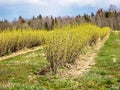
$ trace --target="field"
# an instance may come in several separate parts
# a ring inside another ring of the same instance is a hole
[[[24,30],[16,31],[17,30],[10,31],[0,32],[0,38],[1,42],[0,55],[2,56],[10,54],[13,52],[26,48],[29,48],[40,45],[44,47],[40,49],[35,51],[30,52],[26,54],[17,56],[1,61],[0,62],[0,90],[108,90],[119,90],[120,88],[120,67],[119,69],[120,61],[120,33],[118,32],[111,32],[111,29],[107,27],[101,28],[96,26],[96,25],[87,24],[84,24],[80,25],[76,25],[71,27],[67,26],[63,27],[63,28],[51,31],[47,31],[43,30],[39,31],[28,30]],[[62,78],[58,75],[60,69],[65,69],[66,65],[70,65],[75,64],[76,60],[81,54],[85,54],[91,50],[98,41],[98,40],[102,41],[110,32],[110,36],[109,38],[106,42],[104,46],[99,52],[97,57],[95,60],[96,64],[92,66],[91,67],[90,71],[86,73],[82,76],[79,76],[74,78],[70,78],[66,77]],[[40,75],[40,74],[42,70],[45,75]]]

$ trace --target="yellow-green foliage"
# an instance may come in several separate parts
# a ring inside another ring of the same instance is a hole
[[[74,63],[74,62],[79,55],[82,51],[83,48],[87,45],[93,45],[91,44],[96,43],[97,39],[102,39],[110,32],[110,28],[106,27],[102,28],[95,26],[97,25],[86,24],[83,24],[79,25],[75,25],[71,26],[69,25],[62,28],[50,31],[40,30],[30,30],[32,29],[26,30],[14,30],[8,31],[8,30],[1,32],[0,33],[0,56],[25,48],[29,48],[34,46],[43,45],[44,43],[44,48],[45,54],[47,58],[51,64],[51,68],[54,73],[56,73],[59,66],[62,66],[66,64],[64,63]]]
[[[29,48],[35,46],[37,46],[43,44],[45,40],[44,41],[44,36],[47,31],[37,30],[32,30],[28,29],[30,30],[17,30],[7,31],[9,30],[1,32],[0,33],[0,56],[4,55],[5,54],[9,53],[25,48]]]
[[[82,24],[80,25],[76,25],[71,27],[65,28],[65,31],[63,27],[61,30],[56,30],[49,32],[49,34],[47,36],[46,42],[44,50],[47,57],[51,64],[51,68],[54,73],[57,73],[57,68],[61,66],[65,65],[65,63],[74,63],[76,59],[82,51],[83,48],[87,45],[91,45],[92,43],[96,43],[96,41],[100,38],[102,39],[109,31],[110,33],[110,28],[102,28],[95,26],[97,25],[86,24]]]

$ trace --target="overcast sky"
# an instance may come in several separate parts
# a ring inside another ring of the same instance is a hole
[[[120,0],[0,0],[0,20],[5,19],[3,18],[10,20],[16,19],[20,16],[24,17],[25,18],[31,18],[33,16],[38,16],[40,14],[43,16],[51,16],[49,15],[56,16],[74,16],[79,14],[84,15],[82,14],[86,13],[90,14],[92,12],[96,12],[97,9],[102,8],[107,9],[111,3],[112,4],[114,5],[118,8],[120,8]]]

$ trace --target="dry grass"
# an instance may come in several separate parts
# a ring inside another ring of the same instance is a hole
[[[37,46],[39,47],[35,47],[31,49],[25,48],[27,49],[20,50],[13,53],[9,55],[0,57],[0,61],[3,60],[8,59],[12,57],[19,56],[17,55],[25,54],[29,52],[35,51],[40,49],[44,47],[40,46]],[[28,58],[31,56],[27,57]]]

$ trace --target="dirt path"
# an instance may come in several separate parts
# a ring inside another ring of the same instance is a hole
[[[97,56],[98,51],[99,51],[104,44],[105,42],[109,37],[109,35],[108,35],[101,41],[99,40],[96,45],[85,54],[84,55],[80,55],[79,59],[77,60],[76,61],[74,65],[69,65],[69,69],[67,68],[60,71],[59,71],[58,75],[63,78],[66,77],[72,78],[76,78],[83,75],[85,73],[89,71],[91,67],[91,66],[95,65],[95,60],[94,60]]]
[[[34,47],[30,49],[26,48],[27,49],[20,50],[9,55],[0,57],[0,61],[11,58],[12,57],[18,56],[19,55],[26,54],[26,53],[38,50],[42,48],[42,46],[36,46],[38,47]]]

